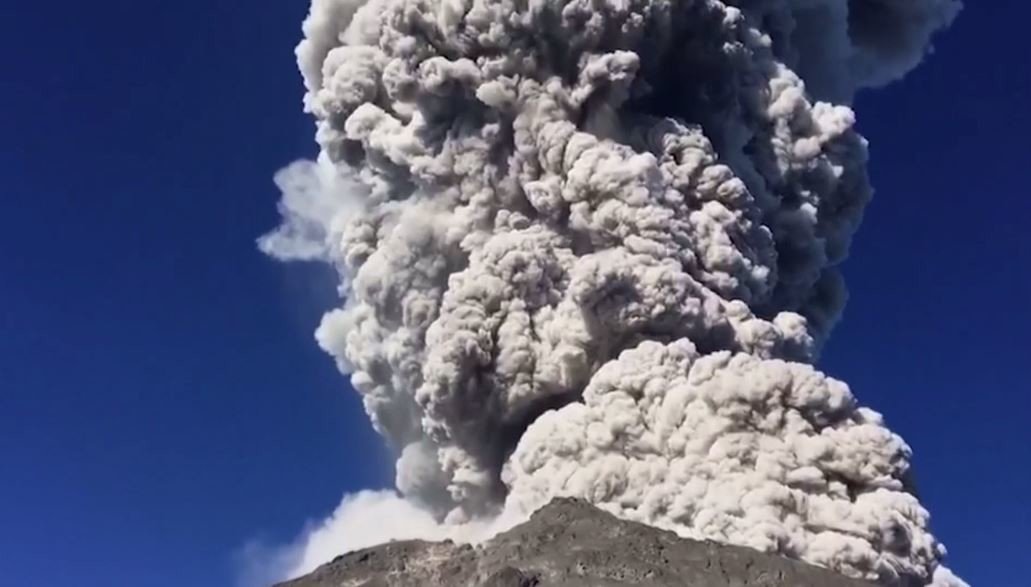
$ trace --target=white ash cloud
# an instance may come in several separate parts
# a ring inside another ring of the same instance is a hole
[[[448,528],[439,524],[430,513],[399,497],[395,492],[387,490],[367,490],[353,494],[345,495],[340,504],[326,520],[312,526],[299,537],[293,549],[295,555],[286,568],[284,576],[292,578],[306,574],[342,553],[367,547],[391,540],[413,539],[438,540],[449,539]]]
[[[559,494],[586,498],[617,515],[673,530],[682,536],[735,543],[768,552],[774,552],[894,585],[928,574],[945,552],[926,530],[929,515],[905,485],[911,449],[884,426],[880,414],[857,406],[846,385],[825,376],[809,365],[726,351],[700,356],[692,344],[683,339],[668,345],[649,341],[627,351],[595,373],[581,400],[540,417],[527,431],[503,473],[509,488],[508,506],[530,512]]]
[[[333,251],[333,241],[339,238],[340,222],[350,214],[360,213],[363,205],[364,186],[350,179],[349,174],[341,174],[329,160],[323,157],[317,162],[300,160],[277,172],[274,179],[282,194],[278,207],[283,219],[281,226],[260,238],[258,242],[259,247],[264,253],[284,261],[299,261],[324,260],[330,258]]]
[[[949,24],[960,6],[955,0],[367,0],[314,0],[297,53],[307,92],[304,106],[316,118],[321,157],[282,176],[284,226],[260,240],[263,250],[280,258],[323,259],[339,269],[344,303],[324,317],[315,337],[353,382],[375,427],[398,452],[397,485],[406,498],[452,526],[526,513],[557,495],[578,495],[621,515],[698,536],[783,554],[891,585],[963,585],[941,563],[944,552],[908,482],[910,450],[872,411],[859,407],[845,385],[822,375],[812,367],[844,304],[846,292],[838,270],[870,196],[866,141],[855,132],[851,100],[855,90],[897,79],[922,60],[933,33]]]
[[[267,587],[274,583],[295,578],[309,573],[343,553],[372,546],[393,540],[452,540],[466,542],[485,539],[506,528],[498,528],[495,520],[460,525],[441,525],[430,512],[403,498],[394,490],[364,490],[355,493],[345,494],[333,512],[320,521],[308,523],[303,531],[289,544],[273,546],[254,540],[243,546],[236,554],[238,587]]]

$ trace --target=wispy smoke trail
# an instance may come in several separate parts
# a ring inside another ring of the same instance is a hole
[[[260,241],[264,251],[281,258],[321,258],[336,265],[342,277],[343,307],[328,313],[316,333],[320,345],[350,374],[376,429],[398,450],[397,487],[408,499],[452,524],[528,512],[558,495],[577,495],[618,514],[697,537],[736,543],[809,561],[890,585],[963,585],[940,563],[945,550],[928,531],[928,516],[907,484],[911,450],[873,411],[859,407],[846,386],[811,367],[844,304],[846,293],[836,266],[843,260],[870,194],[865,140],[853,130],[854,114],[847,105],[857,89],[897,79],[922,60],[934,32],[950,23],[960,4],[949,0],[314,0],[297,53],[307,90],[305,106],[317,119],[321,159],[282,171],[284,225]]]

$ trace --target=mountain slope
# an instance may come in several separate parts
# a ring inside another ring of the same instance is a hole
[[[344,554],[306,576],[283,583],[279,587],[409,587],[434,585],[492,587],[611,587],[635,585],[693,587],[871,587],[870,583],[847,578],[831,571],[741,547],[682,539],[673,533],[638,523],[622,520],[579,500],[557,499],[534,514],[529,520],[477,547],[449,542],[400,541]]]

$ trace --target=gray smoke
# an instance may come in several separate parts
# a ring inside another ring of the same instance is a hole
[[[260,241],[264,251],[284,259],[322,259],[337,266],[344,306],[326,314],[315,336],[351,378],[376,429],[397,450],[397,489],[450,525],[530,512],[559,494],[582,497],[621,516],[665,527],[687,536],[736,543],[801,559],[890,585],[964,585],[941,564],[945,550],[928,531],[928,516],[908,485],[910,449],[873,411],[859,406],[846,386],[812,367],[844,304],[846,292],[838,270],[869,198],[866,141],[854,131],[850,101],[857,89],[898,79],[922,59],[934,32],[950,24],[960,5],[954,0],[314,0],[297,53],[307,90],[304,107],[316,117],[320,159],[281,171],[283,226]]]

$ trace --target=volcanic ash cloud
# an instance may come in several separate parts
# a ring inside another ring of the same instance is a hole
[[[304,106],[316,118],[319,161],[295,164],[279,174],[284,224],[260,242],[265,251],[280,258],[320,259],[337,266],[343,303],[325,316],[315,335],[361,395],[373,425],[397,452],[397,487],[406,498],[452,526],[526,514],[558,495],[582,497],[611,512],[678,532],[782,554],[890,585],[965,585],[941,564],[945,549],[928,530],[929,516],[908,485],[910,449],[873,411],[859,406],[846,385],[820,373],[812,364],[842,310],[847,293],[838,270],[870,196],[866,141],[854,131],[853,92],[901,77],[924,57],[933,33],[949,24],[960,6],[954,0],[368,0],[314,0],[297,53],[307,92]]]

